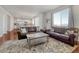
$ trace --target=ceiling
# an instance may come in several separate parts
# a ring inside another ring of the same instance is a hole
[[[9,12],[15,17],[20,18],[31,18],[39,14],[40,13],[48,11],[55,8],[60,7],[57,5],[3,5],[2,7],[4,8]]]

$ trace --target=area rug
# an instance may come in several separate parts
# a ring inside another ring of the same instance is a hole
[[[28,48],[27,39],[19,40],[11,40],[4,43],[0,46],[0,53],[71,53],[73,48],[72,46],[71,48],[71,46],[59,41],[52,38],[49,38],[49,42],[47,43],[42,44],[35,46],[34,46],[30,49]]]

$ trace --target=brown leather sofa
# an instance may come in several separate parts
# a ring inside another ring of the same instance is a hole
[[[70,36],[62,34],[55,31],[47,30],[40,30],[43,31],[45,33],[49,34],[49,36],[58,40],[68,44],[72,46],[74,46],[74,43],[75,35],[73,34],[68,35]]]

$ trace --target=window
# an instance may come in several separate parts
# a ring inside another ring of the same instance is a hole
[[[40,26],[40,21],[38,16],[33,19],[32,20],[32,24],[36,26]]]
[[[69,8],[62,10],[53,14],[53,25],[56,26],[63,26],[67,27],[68,26],[69,16]]]
[[[39,21],[39,17],[36,17],[35,20],[35,26],[40,26]]]

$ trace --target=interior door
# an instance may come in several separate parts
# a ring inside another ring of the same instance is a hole
[[[9,15],[5,15],[4,18],[4,29],[5,35],[5,39],[8,40],[10,39],[10,16]]]

